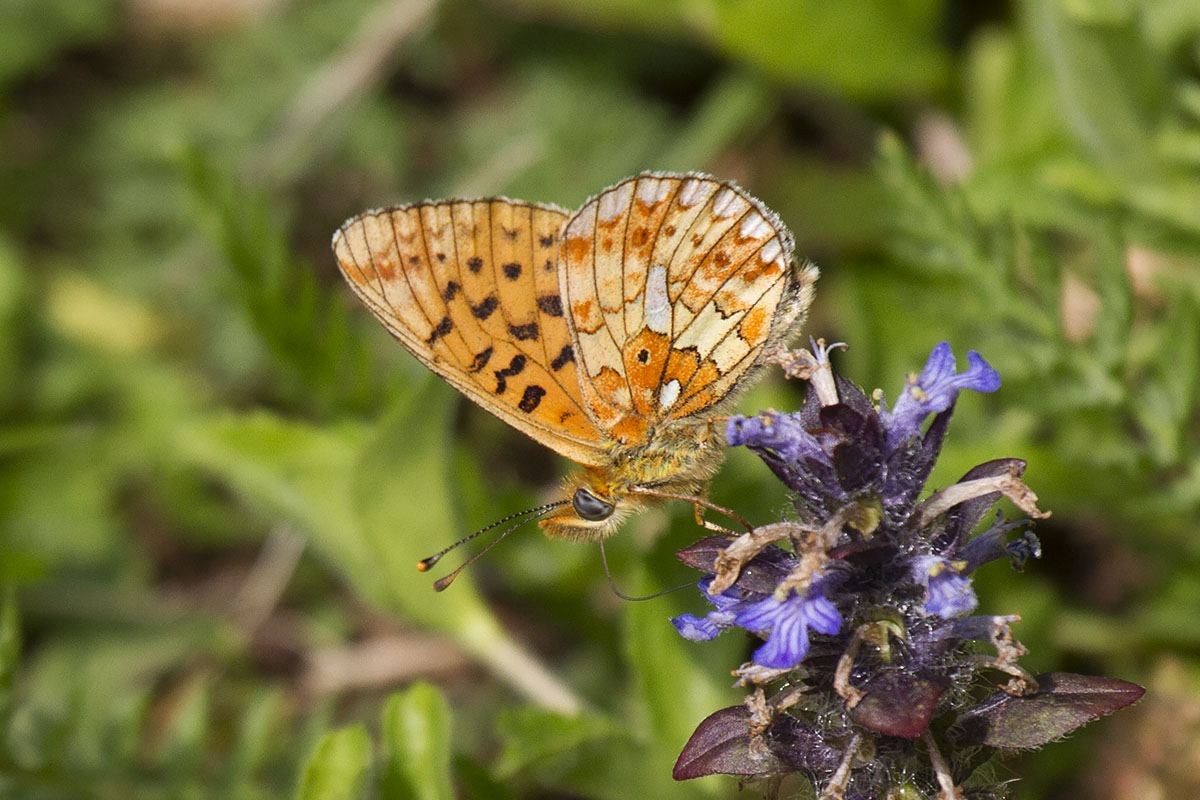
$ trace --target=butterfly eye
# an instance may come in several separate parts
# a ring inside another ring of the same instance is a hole
[[[579,487],[573,495],[572,504],[575,510],[583,519],[595,521],[603,520],[611,516],[615,509],[615,505],[597,497],[585,489]]]

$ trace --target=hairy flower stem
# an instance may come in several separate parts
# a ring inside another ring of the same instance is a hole
[[[846,792],[852,773],[852,768],[859,753],[863,738],[861,734],[855,734],[846,745],[841,762],[819,796],[819,800],[845,800]]]
[[[940,790],[938,800],[964,800],[961,790],[955,785],[949,769],[930,731],[926,730],[922,735],[922,740],[926,745],[930,762],[935,774]]]

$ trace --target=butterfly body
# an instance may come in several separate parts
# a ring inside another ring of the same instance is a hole
[[[811,299],[816,268],[792,262],[792,237],[774,214],[734,185],[697,174],[644,173],[607,188],[574,212],[502,198],[429,202],[368,212],[344,223],[332,243],[345,278],[376,317],[420,360],[473,401],[531,437],[584,467],[564,484],[566,503],[539,522],[555,538],[594,539],[610,534],[624,517],[663,495],[700,496],[721,462],[722,442],[712,419],[749,385],[770,349],[794,333]]]
[[[543,531],[553,538],[580,540],[602,538],[614,532],[629,514],[657,501],[657,497],[637,491],[649,489],[665,495],[694,496],[702,494],[709,480],[720,467],[723,455],[721,436],[714,426],[707,424],[666,424],[639,444],[613,446],[609,462],[568,475],[563,484],[563,497],[574,498],[580,489],[611,507],[612,511],[598,520],[590,520],[580,514],[576,504],[564,507],[538,522]]]

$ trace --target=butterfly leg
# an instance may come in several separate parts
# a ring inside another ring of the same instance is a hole
[[[705,506],[698,503],[693,503],[694,515],[694,519],[698,525],[706,529],[732,538],[737,536],[736,532],[728,528],[704,519],[704,514]]]
[[[695,517],[698,524],[707,529],[729,533],[733,532],[702,519],[702,507],[716,511],[727,516],[745,527],[747,531],[751,531],[755,528],[736,512],[731,509],[710,502],[701,497],[661,491],[647,486],[633,486],[630,491],[663,499],[679,500],[691,503],[694,507]]]

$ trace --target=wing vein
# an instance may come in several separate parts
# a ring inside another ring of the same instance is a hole
[[[708,297],[700,307],[702,311],[733,278],[740,274],[743,268],[771,239],[768,240],[754,249],[748,257],[744,259],[728,274]],[[698,311],[677,333],[674,329],[674,318],[672,327],[674,338],[679,339],[684,333],[690,329],[700,315]],[[683,292],[693,283],[690,277],[688,282],[684,287]],[[715,249],[716,243],[713,244]]]
[[[729,374],[733,374],[745,359],[757,354],[762,348],[762,344],[747,348],[747,354],[740,358],[726,370],[722,372],[721,376],[718,380],[722,379]],[[700,391],[703,387],[690,394],[685,395],[685,391],[691,386],[695,373],[680,388],[678,404],[684,404]],[[773,281],[746,310],[746,314],[753,310],[771,290],[776,285]],[[731,325],[713,346],[713,352],[727,339],[730,334],[735,332],[736,326]]]

